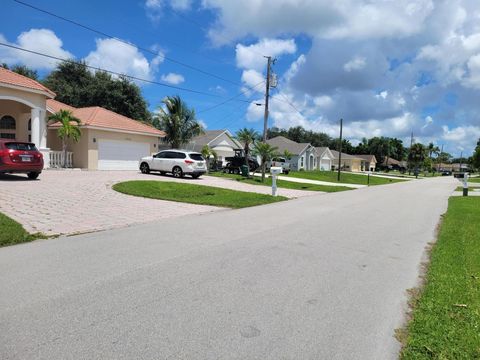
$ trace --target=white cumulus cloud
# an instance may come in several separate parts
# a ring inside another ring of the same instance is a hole
[[[153,60],[153,64],[149,62],[145,56],[134,47],[117,41],[113,39],[96,39],[96,49],[88,54],[84,59],[88,65],[112,71],[119,73],[149,80],[153,79],[155,67],[158,66],[158,61]]]
[[[73,54],[63,48],[63,42],[52,30],[46,29],[32,29],[23,32],[17,37],[16,42],[10,44],[23,48],[37,52],[46,54],[63,59],[69,59],[74,58]],[[35,69],[52,69],[57,65],[58,61],[56,60],[18,50],[2,47],[0,50],[0,61],[10,65],[20,63]],[[0,33],[0,41],[8,43],[4,36]]]
[[[181,74],[173,73],[167,73],[169,74],[164,74],[161,76],[161,80],[172,85],[177,85],[182,83],[186,80],[185,79]]]

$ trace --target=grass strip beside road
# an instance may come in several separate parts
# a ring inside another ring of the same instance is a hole
[[[270,195],[239,191],[207,186],[181,183],[150,180],[146,181],[140,180],[138,181],[129,181],[118,183],[113,185],[113,189],[119,192],[130,195],[148,198],[188,203],[214,206],[230,208],[242,208],[277,202],[287,200],[287,198],[280,196],[274,197]]]
[[[277,179],[277,187],[281,188],[299,190],[317,191],[324,192],[336,192],[349,190],[353,190],[353,188],[338,186],[320,185],[304,183],[299,183]],[[272,181],[270,177],[266,178],[263,184],[260,177],[246,178],[240,175],[235,174],[231,174],[220,172],[213,172],[208,174],[208,176],[213,176],[217,177],[228,178],[244,183],[255,185],[272,186]]]
[[[437,243],[433,247],[431,254],[431,259],[424,287],[420,292],[420,296],[412,299],[413,310],[412,319],[408,325],[404,339],[405,344],[401,354],[401,359],[480,359],[480,202],[480,198],[473,198],[451,197],[449,201],[449,207],[441,225]]]
[[[332,182],[367,185],[368,177],[367,175],[350,173],[342,172],[340,176],[340,181],[337,180],[338,173],[331,171],[321,171],[317,170],[315,171],[299,171],[291,172],[287,175],[281,175],[290,177],[321,181]],[[393,183],[407,181],[402,179],[393,179],[380,177],[370,176],[369,185],[380,185]]]
[[[42,238],[46,238],[46,236],[41,234],[30,234],[24,229],[22,225],[5,215],[0,212],[0,247],[22,243],[31,241]]]

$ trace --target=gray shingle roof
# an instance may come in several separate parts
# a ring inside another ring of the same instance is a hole
[[[356,156],[365,160],[369,162],[377,162],[375,155],[367,154],[365,155],[356,155]]]
[[[267,140],[267,143],[274,147],[278,147],[277,152],[282,153],[286,150],[287,150],[294,155],[299,155],[311,144],[307,143],[298,143],[282,136],[277,136],[277,137]]]
[[[226,130],[206,130],[203,134],[195,137],[190,141],[189,146],[195,151],[196,151],[200,152],[204,146],[209,144],[212,141],[224,133],[228,131]]]
[[[327,149],[330,149],[327,147],[315,147],[317,155],[317,156],[321,156]]]
[[[349,159],[354,160],[354,159],[361,160],[366,160],[364,159],[353,155],[347,154],[342,152],[341,157],[345,160]],[[335,159],[338,159],[339,157],[339,152],[335,150],[331,150],[332,153]]]

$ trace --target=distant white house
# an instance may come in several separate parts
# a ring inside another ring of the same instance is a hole
[[[242,149],[242,145],[238,142],[228,130],[207,130],[203,134],[193,138],[190,142],[186,147],[187,150],[190,150],[200,152],[205,145],[207,145],[216,152],[218,157],[217,160],[222,162],[224,166],[226,164],[225,157],[231,157],[235,155],[235,150]]]
[[[270,145],[276,147],[279,154],[283,154],[287,149],[292,155],[291,159],[287,159],[288,163],[290,163],[290,167],[292,171],[297,171],[301,169],[308,170],[313,170],[317,168],[317,153],[315,148],[309,143],[298,143],[282,136],[278,136],[267,141]]]
[[[317,161],[317,167],[319,170],[326,171],[330,171],[332,168],[334,159],[334,155],[328,147],[316,147]]]

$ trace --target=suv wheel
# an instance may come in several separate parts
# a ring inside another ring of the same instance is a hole
[[[140,169],[141,173],[145,174],[149,174],[150,173],[150,169],[147,163],[142,163],[140,167]]]
[[[38,172],[29,172],[27,175],[29,179],[34,180],[38,178],[39,174]]]
[[[183,176],[183,172],[181,168],[177,166],[172,169],[172,173],[175,178],[182,178]]]

